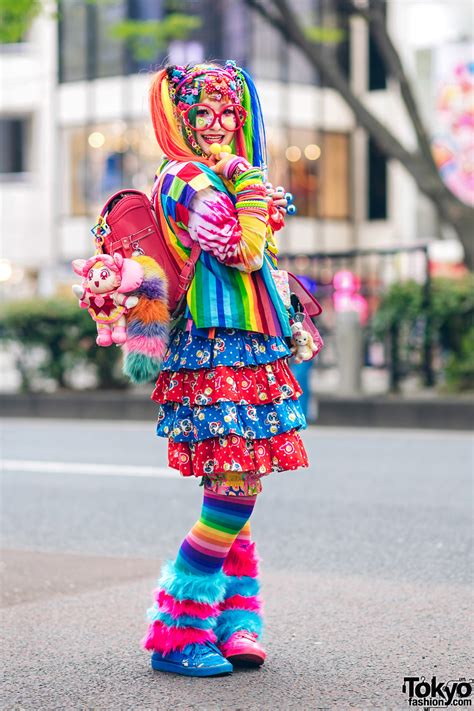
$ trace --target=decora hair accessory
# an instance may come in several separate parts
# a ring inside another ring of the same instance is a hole
[[[231,148],[234,153],[247,159],[250,164],[266,171],[265,130],[260,102],[253,80],[247,72],[230,59],[223,66],[216,63],[184,66],[169,66],[156,74],[150,88],[150,107],[152,120],[157,141],[167,158],[179,161],[199,161],[209,164],[209,159],[198,143],[196,131],[185,122],[184,116],[189,117],[191,108],[198,104],[208,101],[226,101],[235,106],[236,124]]]
[[[169,79],[169,93],[176,106],[183,111],[189,105],[198,103],[200,95],[204,92],[207,97],[220,101],[226,98],[229,102],[240,104],[244,93],[244,84],[235,62],[228,60],[223,67],[206,64],[199,64],[192,66],[184,66],[180,65],[168,67],[167,71]]]

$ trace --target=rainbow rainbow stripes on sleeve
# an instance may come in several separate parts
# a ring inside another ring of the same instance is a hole
[[[263,266],[256,271],[248,272],[227,266],[208,253],[202,252],[196,267],[195,277],[188,292],[187,303],[196,328],[225,327],[257,332],[275,336],[291,336],[287,313],[274,284],[267,258],[263,262]],[[189,234],[186,229],[189,217],[188,209],[191,201],[198,191],[210,186],[227,193],[235,203],[243,229],[249,228],[248,221],[266,222],[266,203],[263,198],[263,175],[259,169],[253,167],[238,177],[234,196],[229,183],[225,184],[212,170],[203,164],[171,162],[165,166],[166,174],[159,179],[157,186],[157,200],[161,210],[160,222],[168,243],[178,265],[182,265],[190,253]],[[262,237],[257,229],[254,236],[247,234],[248,259],[250,263],[259,250],[263,252]],[[267,234],[265,225],[263,235]]]

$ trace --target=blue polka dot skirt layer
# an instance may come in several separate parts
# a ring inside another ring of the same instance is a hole
[[[170,344],[152,397],[158,404],[157,434],[169,440],[169,464],[186,476],[198,476],[218,480],[228,472],[245,472],[256,493],[261,487],[259,479],[273,471],[284,471],[308,466],[307,456],[298,431],[306,426],[305,418],[298,401],[300,390],[286,363],[290,352],[285,339],[231,329],[215,329],[214,339],[177,329],[171,334]]]
[[[256,366],[268,364],[290,355],[290,351],[284,339],[257,333],[252,333],[230,329],[216,329],[216,337],[212,339],[202,337],[180,330],[173,332],[169,348],[165,356],[162,367],[163,371],[197,370],[215,368],[219,366],[229,366],[237,368],[244,366]]]
[[[172,436],[175,442],[196,442],[218,436],[234,434],[250,439],[267,439],[292,429],[299,429],[305,427],[305,418],[297,401],[285,400],[280,402],[257,406],[253,405],[242,405],[230,402],[220,402],[215,405],[191,407],[177,404],[159,405],[157,435],[162,436]]]

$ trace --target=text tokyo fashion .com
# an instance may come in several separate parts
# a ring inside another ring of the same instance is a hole
[[[410,706],[414,706],[428,708],[455,706],[456,707],[470,707],[472,704],[473,680],[462,678],[446,682],[440,681],[439,683],[434,675],[429,682],[423,677],[405,677],[402,686],[402,692],[408,696],[407,702]]]

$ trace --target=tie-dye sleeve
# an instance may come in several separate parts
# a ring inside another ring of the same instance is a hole
[[[266,239],[268,212],[263,181],[260,177],[261,173],[252,167],[237,179],[235,185],[237,201],[235,206],[227,194],[212,188],[202,190],[194,196],[189,206],[189,215],[188,230],[192,239],[199,242],[203,250],[210,252],[222,263],[247,272],[258,270],[262,265]]]

